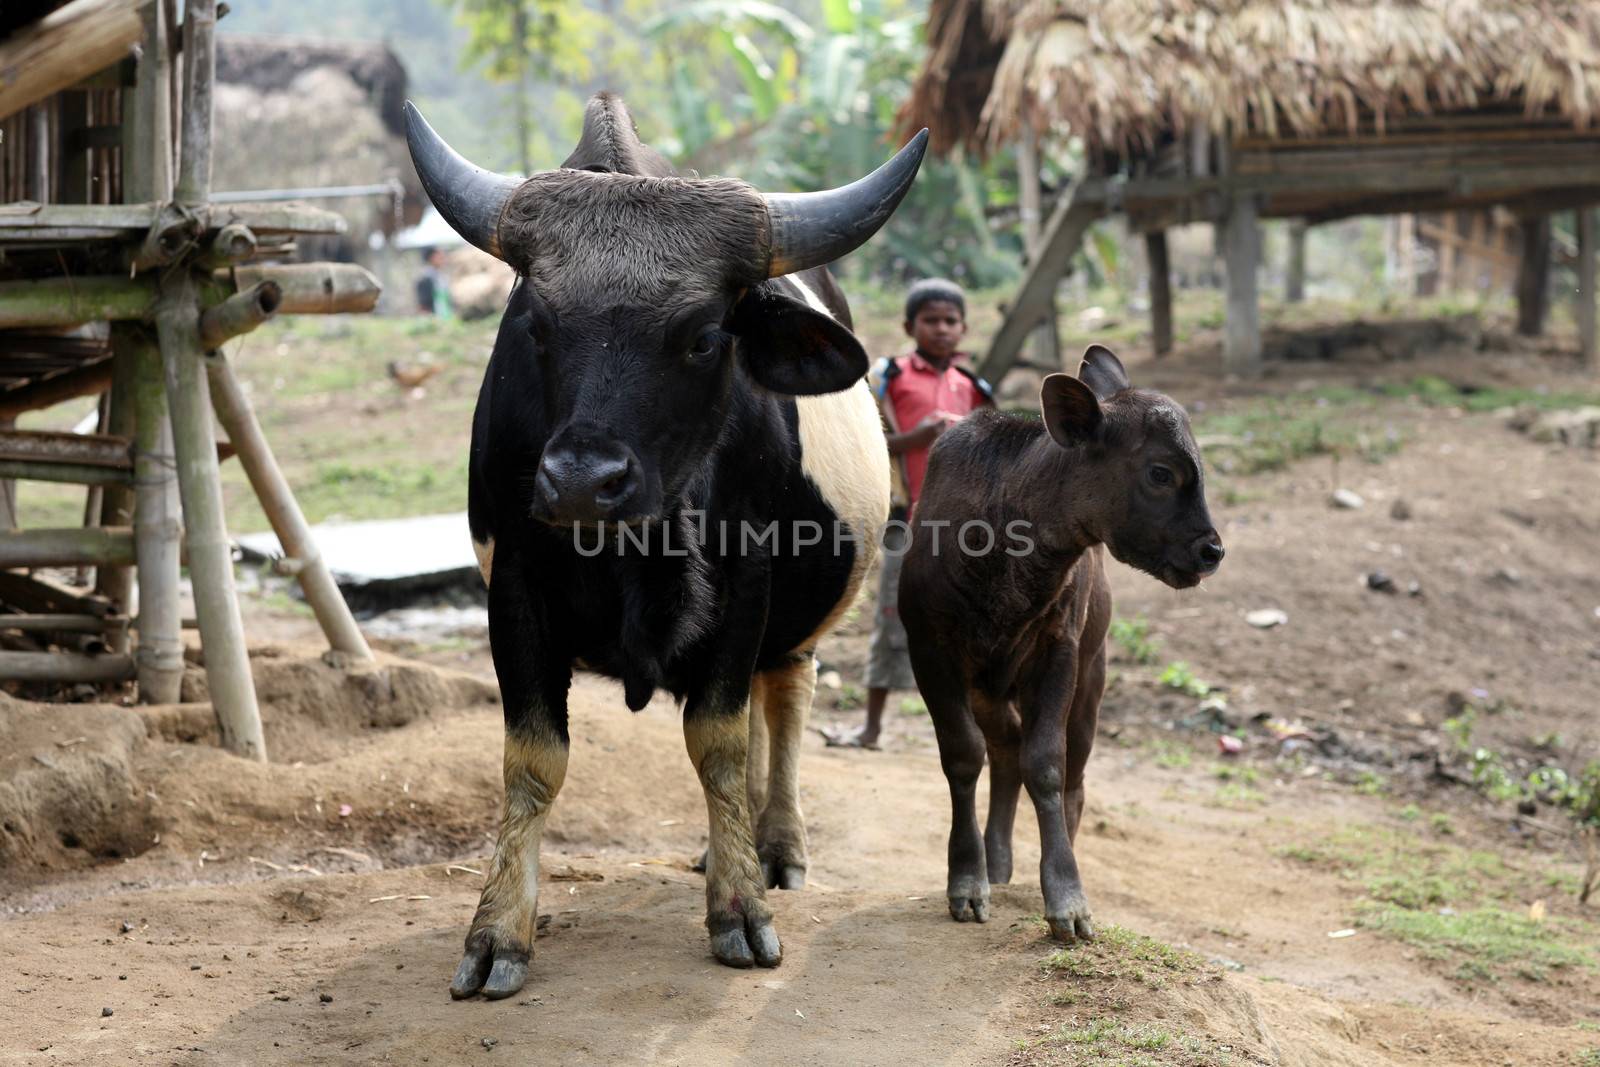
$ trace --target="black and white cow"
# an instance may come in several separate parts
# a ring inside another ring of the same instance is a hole
[[[681,701],[687,750],[702,783],[710,816],[706,920],[715,957],[729,966],[778,965],[782,952],[764,890],[802,887],[808,860],[796,778],[799,744],[815,683],[814,647],[853,600],[888,509],[889,461],[845,299],[822,267],[868,239],[891,214],[915,177],[925,146],[925,132],[876,172],[838,191],[765,195],[739,180],[682,178],[642,142],[621,99],[602,93],[589,101],[581,141],[562,167],[520,181],[480,170],[454,153],[408,104],[408,138],[420,177],[443,217],[470,242],[510,263],[518,272],[473,417],[469,494],[470,526],[489,593],[490,639],[505,706],[504,808],[494,861],[450,992],[505,997],[522,987],[534,941],[541,836],[569,760],[567,694],[575,664],[621,680],[634,711],[662,688]],[[762,742],[770,735],[770,766],[760,768]]]

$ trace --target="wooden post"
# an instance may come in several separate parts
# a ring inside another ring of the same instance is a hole
[[[199,334],[200,305],[198,283],[187,267],[178,267],[162,277],[155,311],[173,434],[179,488],[186,530],[189,567],[209,687],[224,746],[239,755],[264,761],[267,757],[234,580],[231,546],[226,535],[212,413]],[[187,0],[184,30],[184,97],[181,152],[175,200],[187,206],[205,205],[211,190],[212,81],[215,62],[215,0]]]
[[[179,587],[181,528],[171,427],[166,404],[161,355],[145,327],[115,323],[112,336],[117,358],[132,367],[131,403],[135,411],[135,544],[139,597],[137,660],[138,700],[149,705],[175,703],[179,699],[183,668]]]
[[[176,457],[179,489],[185,523],[190,574],[210,690],[225,747],[239,755],[266,761],[266,753],[234,580],[231,545],[226,534],[212,416],[198,331],[199,305],[195,280],[182,268],[164,282],[156,313]]]
[[[1149,293],[1152,329],[1152,347],[1156,357],[1170,353],[1173,345],[1173,328],[1171,282],[1167,237],[1165,229],[1145,233],[1145,241],[1149,279]]]
[[[1286,271],[1285,298],[1287,303],[1298,303],[1304,299],[1304,290],[1306,263],[1307,225],[1304,219],[1294,219],[1289,222]]]
[[[226,430],[256,494],[286,554],[300,562],[297,578],[332,648],[362,659],[372,659],[371,652],[317,547],[309,527],[274,458],[245,395],[224,354],[215,351],[205,358],[216,415]]]
[[[1521,218],[1522,246],[1516,288],[1518,311],[1516,332],[1525,336],[1537,336],[1542,333],[1548,304],[1548,278],[1550,259],[1550,219],[1547,214]]]
[[[1583,207],[1576,210],[1576,224],[1578,247],[1578,276],[1576,317],[1578,324],[1582,360],[1591,373],[1600,373],[1600,345],[1597,341],[1596,271],[1596,229],[1595,208]]]
[[[1041,188],[1036,134],[1030,125],[1024,124],[1018,147],[1019,199],[1025,254],[1030,262],[1039,254],[1043,221],[1041,207]],[[1063,366],[1055,306],[1053,299],[1042,321],[1033,334],[1030,343],[1034,363],[1048,367]],[[1070,373],[1076,368],[1066,367]]]
[[[183,30],[184,86],[180,158],[175,199],[184,204],[203,204],[209,199],[211,176],[211,148],[213,121],[212,95],[215,60],[215,16],[216,0],[187,0]]]
[[[136,376],[136,354],[124,343],[118,344],[118,334],[132,328],[124,324],[113,324],[113,369],[112,386],[109,392],[109,413],[103,432],[122,437],[134,437],[136,433],[134,399]],[[134,492],[131,486],[120,484],[106,484],[102,486],[99,525],[110,527],[125,527],[134,525]],[[118,612],[130,612],[133,575],[127,567],[105,566],[97,569],[95,590],[110,601]],[[111,651],[126,652],[127,635],[125,631],[115,637]]]
[[[1233,199],[1224,226],[1224,254],[1227,278],[1224,348],[1224,366],[1227,373],[1247,377],[1260,375],[1262,354],[1259,321],[1257,270],[1260,258],[1260,239],[1256,203],[1250,194],[1236,194]]]
[[[1102,214],[1100,205],[1079,198],[1080,182],[1058,200],[1042,237],[1039,253],[1029,264],[1015,299],[977,372],[996,386],[1013,364],[1027,336],[1054,304],[1053,295],[1057,283],[1070,270],[1071,262],[1089,225]]]

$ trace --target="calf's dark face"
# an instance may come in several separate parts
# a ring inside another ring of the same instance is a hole
[[[522,400],[538,406],[549,433],[533,482],[531,513],[546,522],[637,521],[662,514],[695,477],[725,428],[741,371],[763,388],[796,395],[845,389],[864,374],[868,359],[848,329],[781,291],[781,283],[765,282],[765,211],[757,193],[738,182],[708,182],[564,171],[530,179],[501,222],[502,241],[526,279],[530,311],[526,328],[540,373],[538,394]]]
[[[1120,363],[1106,349],[1092,346],[1077,380],[1058,373],[1045,379],[1041,400],[1046,427],[1059,445],[1082,449],[1086,461],[1074,469],[1082,484],[1063,486],[1083,513],[1083,526],[1118,559],[1176,588],[1191,588],[1218,568],[1225,553],[1206,504],[1201,457],[1184,410],[1163,394],[1130,388]]]

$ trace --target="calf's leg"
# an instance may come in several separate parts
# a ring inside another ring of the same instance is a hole
[[[988,882],[994,885],[1009,884],[1012,874],[1012,839],[1015,815],[1022,784],[1017,739],[1012,738],[988,745],[990,784],[990,803],[984,839]]]
[[[710,827],[710,843],[707,854],[707,923],[713,955],[721,962],[734,967],[775,966],[781,961],[781,947],[764,894],[765,883],[752,839],[746,777],[748,734],[748,692],[718,694],[690,700],[684,718],[685,743],[705,794]]]
[[[752,715],[751,737],[756,737],[755,719],[764,719],[770,750],[766,803],[756,818],[756,845],[766,887],[793,890],[804,889],[808,861],[806,834],[799,801],[798,764],[803,734],[816,683],[816,662],[809,650],[795,655],[783,664],[757,676],[756,688],[760,695],[760,716]]]
[[[1060,646],[1038,682],[1022,695],[1023,729],[1020,764],[1022,777],[1034,805],[1039,825],[1042,851],[1040,876],[1046,908],[1046,919],[1056,940],[1093,939],[1091,918],[1068,831],[1064,792],[1064,770],[1066,763],[1066,716],[1073,699],[1076,677],[1076,649]]]
[[[565,779],[569,749],[566,725],[566,693],[570,680],[570,667],[539,654],[542,644],[537,619],[520,581],[514,578],[509,560],[496,573],[490,596],[491,646],[502,693],[506,729],[503,764],[505,794],[494,858],[465,942],[465,950],[449,989],[457,1000],[481,991],[492,1000],[510,996],[523,986],[534,946],[539,886],[539,851],[549,811]]]
[[[1066,725],[1066,747],[1064,765],[1064,802],[1066,826],[1071,843],[1075,845],[1086,799],[1084,780],[1085,770],[1095,739],[1099,706],[1103,695],[1105,675],[1105,650],[1102,644],[1083,667],[1076,686]]]

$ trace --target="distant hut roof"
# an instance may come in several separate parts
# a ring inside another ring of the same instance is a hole
[[[1600,110],[1600,3],[1549,0],[1096,0],[932,0],[928,26],[929,55],[902,117],[907,126],[930,126],[938,147],[988,151],[1014,137],[1022,126],[1066,125],[1095,151],[1124,154],[1196,128],[1271,138],[1378,131],[1402,116],[1501,107],[1586,128]]]

